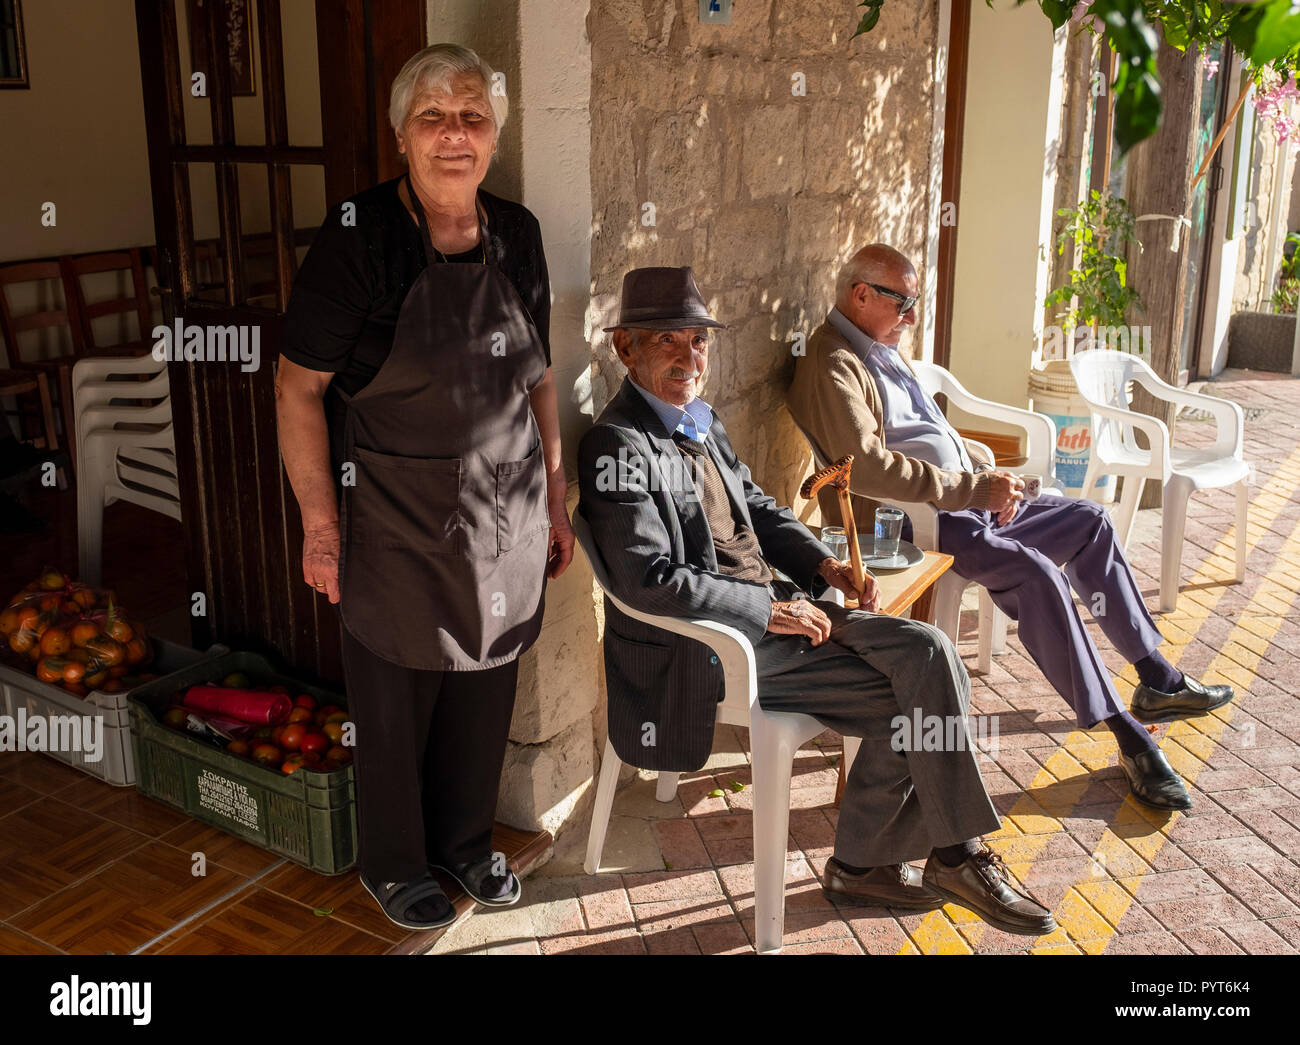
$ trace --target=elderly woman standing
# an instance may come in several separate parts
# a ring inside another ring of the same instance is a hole
[[[392,921],[415,931],[450,924],[455,914],[429,869],[444,869],[483,905],[512,905],[521,889],[490,841],[521,652],[534,643],[541,625],[545,577],[558,578],[573,557],[573,535],[565,510],[565,484],[548,344],[549,286],[538,222],[525,207],[480,190],[506,116],[506,98],[492,91],[492,71],[472,50],[442,43],[413,55],[392,84],[389,118],[410,173],[359,194],[330,212],[300,269],[288,310],[276,386],[281,454],[304,521],[304,581],[341,608],[345,678],[355,725],[360,878]]]

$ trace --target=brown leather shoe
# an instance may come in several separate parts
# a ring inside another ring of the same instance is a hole
[[[855,874],[849,871],[832,856],[827,860],[822,881],[823,888],[831,898],[849,902],[909,909],[932,910],[939,908],[946,902],[944,898],[928,888],[922,880],[922,872],[912,865],[905,863],[874,868],[864,874]]]
[[[925,885],[951,902],[976,914],[987,923],[1005,932],[1033,936],[1043,936],[1058,928],[1051,912],[1010,884],[1010,876],[1001,858],[982,841],[980,850],[956,867],[948,867],[932,853],[925,865],[923,879]]]

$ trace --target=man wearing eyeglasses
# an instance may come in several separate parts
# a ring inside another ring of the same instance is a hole
[[[897,348],[901,335],[915,323],[918,277],[908,258],[885,244],[873,244],[858,251],[839,273],[836,306],[808,341],[806,354],[798,358],[787,405],[793,417],[820,456],[828,462],[853,453],[852,492],[867,498],[896,502],[929,502],[939,509],[939,549],[954,556],[954,571],[985,586],[996,604],[1019,623],[1019,638],[1054,688],[1071,704],[1084,730],[1103,722],[1114,734],[1131,791],[1139,802],[1162,811],[1187,810],[1192,803],[1185,787],[1149,733],[1119,699],[1113,681],[1074,604],[1071,586],[1089,606],[1105,607],[1096,620],[1112,644],[1136,669],[1140,680],[1132,710],[1147,721],[1207,712],[1232,700],[1231,686],[1205,686],[1181,674],[1157,651],[1163,640],[1151,619],[1105,509],[1091,501],[1051,497],[1024,504],[1023,480],[985,460],[973,461],[962,437],[953,429]],[[838,517],[830,499],[822,500],[823,516]]]

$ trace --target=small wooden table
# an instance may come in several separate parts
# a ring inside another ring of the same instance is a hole
[[[933,615],[934,584],[953,564],[953,556],[926,550],[924,560],[915,566],[893,571],[881,571],[876,577],[880,593],[879,614],[897,617],[903,615],[910,607],[912,619],[931,622]],[[834,805],[839,806],[845,784],[844,756],[842,752],[838,765],[838,778]]]

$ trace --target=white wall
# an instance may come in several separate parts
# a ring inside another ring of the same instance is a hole
[[[1064,64],[1065,29],[1054,40],[1049,23],[1034,3],[1016,9],[1009,0],[999,0],[994,11],[981,0],[971,0],[971,27],[954,289],[950,369],[974,394],[1018,406],[1028,405],[1028,372],[1042,333],[1042,301],[1048,289],[1046,251],[1050,249]],[[986,421],[975,424],[957,416],[956,423],[992,430],[1000,428]]]
[[[0,167],[0,194],[3,236],[0,240],[0,261],[121,248],[153,243],[154,233],[133,0],[40,0],[23,4],[30,89],[0,89],[0,122],[7,153]],[[55,202],[57,225],[48,228],[41,224],[42,204]]]

